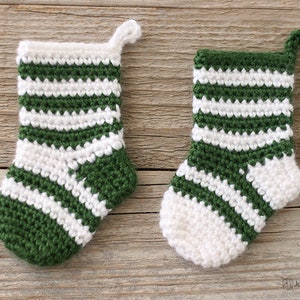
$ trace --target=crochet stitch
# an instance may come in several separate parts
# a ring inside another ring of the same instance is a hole
[[[229,262],[243,252],[248,244],[252,242],[265,225],[266,220],[277,210],[296,198],[300,190],[300,173],[295,161],[293,146],[292,115],[292,95],[297,47],[300,41],[300,29],[291,33],[285,44],[285,51],[264,53],[199,50],[194,58],[194,80],[192,144],[187,158],[179,167],[163,197],[160,214],[160,224],[163,234],[181,256],[205,267],[218,267]]]
[[[15,158],[2,184],[0,196],[0,238],[10,250],[29,262],[40,265],[52,265],[62,262],[71,256],[90,241],[100,221],[117,205],[134,191],[136,184],[136,173],[126,154],[120,108],[121,103],[120,66],[122,46],[126,43],[134,43],[141,35],[140,26],[133,20],[129,20],[120,26],[108,43],[94,44],[23,41],[19,44],[17,60],[19,73],[18,82],[18,90],[20,109],[19,115],[20,127]]]

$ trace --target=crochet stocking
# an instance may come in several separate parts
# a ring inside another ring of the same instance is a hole
[[[108,43],[96,44],[22,41],[19,46],[17,60],[19,73],[18,88],[20,111],[19,116],[20,126],[15,158],[2,184],[0,196],[0,239],[21,258],[38,265],[53,265],[64,261],[89,242],[100,221],[113,208],[134,191],[136,184],[136,173],[125,152],[120,109],[121,102],[120,69],[121,52],[124,43],[134,43],[141,35],[140,26],[131,19],[119,27]]]
[[[160,215],[160,224],[163,234],[181,256],[205,267],[218,267],[229,262],[243,252],[248,244],[252,242],[265,225],[266,220],[277,210],[296,198],[300,190],[300,173],[295,161],[293,146],[292,115],[292,95],[296,54],[300,38],[300,29],[290,35],[285,45],[285,52],[239,52],[199,50],[194,58],[194,83],[192,144],[186,160],[180,165],[163,198]]]

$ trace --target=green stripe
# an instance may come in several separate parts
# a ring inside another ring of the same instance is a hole
[[[211,206],[213,211],[218,211],[219,216],[223,216],[225,218],[225,222],[231,224],[231,227],[235,229],[237,234],[239,234],[242,236],[242,240],[251,243],[255,238],[257,234],[253,227],[248,224],[242,217],[242,216],[235,211],[228,203],[218,196],[213,192],[209,191],[207,187],[202,187],[199,185],[195,184],[191,181],[188,181],[182,177],[175,175],[172,180],[171,183],[175,192],[182,192],[183,196],[188,195],[192,198],[196,198],[198,202],[203,201],[206,206]]]
[[[82,146],[87,142],[91,142],[95,139],[99,139],[104,136],[108,137],[110,132],[117,134],[123,127],[122,123],[115,119],[112,125],[105,123],[102,125],[95,125],[94,127],[85,129],[65,131],[59,131],[46,129],[36,128],[32,126],[20,126],[19,133],[19,138],[22,140],[27,139],[31,142],[35,141],[40,144],[46,143],[45,144],[50,147],[53,145],[57,148],[61,147],[66,148],[70,147],[74,149],[79,145]]]
[[[85,187],[91,188],[91,193],[99,193],[99,199],[106,199],[106,206],[109,210],[113,208],[131,195],[135,189],[137,182],[136,172],[131,162],[128,157],[124,148],[122,149],[115,151],[110,156],[97,157],[93,163],[88,162],[78,167],[80,168],[75,171],[77,180],[85,180],[84,183]]]
[[[231,117],[216,115],[212,115],[211,113],[205,114],[200,111],[198,113],[193,115],[194,122],[201,128],[207,127],[211,130],[215,128],[219,131],[223,130],[227,133],[230,131],[234,133],[244,133],[251,134],[252,132],[257,133],[261,131],[266,132],[270,129],[274,131],[279,127],[280,129],[285,130],[287,129],[287,125],[292,125],[292,118],[282,114],[278,116],[262,117],[237,117],[233,116]]]
[[[257,70],[260,69],[263,71],[269,70],[273,72],[277,71],[281,73],[286,72],[290,75],[294,73],[294,61],[284,52],[242,52],[228,51],[210,50],[204,49],[197,52],[194,59],[194,63],[195,69],[200,69],[204,67],[208,70],[211,66],[216,70],[222,69],[223,71],[236,69],[240,71],[244,69],[248,71],[251,69]]]
[[[114,66],[111,62],[107,65],[101,63],[98,65],[73,65],[63,64],[65,65],[57,64],[52,65],[50,64],[37,64],[33,63],[25,64],[22,61],[18,67],[18,71],[21,78],[25,80],[28,76],[33,80],[38,79],[43,80],[47,79],[50,81],[58,80],[57,81],[74,79],[75,80],[81,79],[85,81],[88,79],[94,80],[98,78],[103,81],[106,78],[111,81],[115,79],[120,80],[120,66]]]
[[[49,196],[53,196],[55,201],[60,202],[63,208],[68,208],[69,213],[75,213],[76,219],[81,220],[83,225],[89,226],[91,232],[94,232],[99,224],[100,218],[93,215],[91,211],[86,208],[84,204],[80,203],[78,197],[74,197],[71,192],[67,190],[62,186],[57,183],[45,178],[40,175],[36,175],[33,173],[24,169],[18,168],[16,166],[12,165],[8,171],[7,178],[13,177],[16,182],[22,182],[24,186],[29,186],[31,190],[38,189],[40,193],[45,193]]]
[[[204,170],[208,173],[211,172],[214,177],[220,176],[221,180],[228,180],[228,184],[234,184],[235,188],[241,191],[241,194],[247,197],[248,201],[252,203],[254,209],[258,209],[261,216],[269,217],[273,214],[273,210],[268,203],[264,201],[262,196],[258,194],[257,190],[253,187],[251,183],[247,181],[246,176],[248,165],[254,166],[257,162],[264,164],[266,158],[271,159],[275,157],[281,158],[285,155],[289,156],[293,154],[293,144],[292,140],[273,143],[264,147],[244,152],[230,151],[211,145],[206,144],[202,142],[192,142],[191,148],[188,157],[188,164],[195,167],[199,170]],[[238,172],[241,168],[246,174],[242,175]]]
[[[103,96],[105,95],[97,96],[94,95],[90,97],[86,96],[78,96],[70,97],[72,96],[61,97],[29,96],[27,93],[23,96],[19,96],[19,105],[25,107],[29,112],[33,109],[38,112],[41,111],[47,112],[50,111],[54,113],[58,112],[62,114],[66,111],[70,113],[74,111],[78,113],[81,111],[87,112],[90,110],[96,111],[99,108],[103,110],[107,107],[115,109],[117,104],[119,107],[121,104],[121,97],[116,97],[113,93],[109,96]]]
[[[235,101],[237,100],[241,102],[244,100],[248,102],[252,101],[256,102],[261,99],[264,100],[270,99],[271,100],[278,99],[282,101],[286,98],[292,99],[292,88],[259,87],[255,86],[253,87],[247,86],[243,87],[239,87],[211,84],[200,84],[198,81],[194,86],[193,91],[196,98],[201,99],[204,95],[208,99],[213,99],[217,101],[222,98],[224,100],[228,100]]]
[[[43,266],[48,265],[54,265],[63,262],[77,252],[81,247],[75,243],[73,239],[69,237],[68,233],[59,225],[47,215],[31,206],[13,199],[0,195],[0,239],[4,242],[6,247],[14,252],[18,256],[31,263]]]
[[[285,155],[290,156],[294,153],[293,151],[294,145],[293,139],[283,140],[279,142],[274,142],[270,145],[266,145],[255,150],[241,151],[223,149],[219,147],[204,143],[203,141],[197,142],[192,141],[191,148],[189,154],[190,159],[194,159],[194,161],[198,161],[200,156],[196,154],[201,152],[201,158],[204,156],[210,157],[209,161],[213,161],[218,164],[216,164],[216,169],[220,165],[216,162],[220,162],[236,171],[240,169],[246,171],[249,165],[254,166],[258,163],[264,164],[266,158],[272,160],[274,157],[281,158]]]

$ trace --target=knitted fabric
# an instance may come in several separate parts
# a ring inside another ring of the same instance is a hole
[[[99,223],[113,208],[134,191],[136,184],[136,173],[125,152],[120,109],[121,102],[120,69],[121,51],[125,43],[134,43],[141,35],[140,27],[135,21],[129,20],[119,27],[108,43],[96,44],[22,41],[19,45],[17,61],[19,74],[18,87],[20,110],[19,116],[20,126],[15,158],[2,184],[0,198],[0,239],[21,258],[38,265],[53,265],[64,261],[89,242]]]
[[[296,198],[300,190],[300,173],[295,161],[293,146],[292,115],[292,95],[296,54],[300,38],[300,30],[293,32],[289,37],[282,52],[239,52],[199,50],[194,58],[194,79],[192,143],[187,158],[179,167],[168,190],[164,194],[160,215],[160,224],[163,234],[181,256],[205,267],[218,267],[229,262],[243,252],[248,244],[252,242],[265,225],[266,220],[277,210]]]

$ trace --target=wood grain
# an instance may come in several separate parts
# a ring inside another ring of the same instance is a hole
[[[173,172],[167,171],[138,171],[139,185],[135,193],[105,219],[89,245],[78,254],[62,265],[50,268],[41,268],[29,265],[13,256],[6,248],[0,247],[0,264],[2,272],[0,276],[0,296],[16,299],[32,298],[55,299],[83,299],[136,298],[193,299],[251,299],[255,296],[261,299],[297,299],[299,292],[296,288],[288,291],[282,288],[282,278],[299,279],[300,259],[300,225],[298,216],[300,212],[300,198],[271,218],[259,237],[249,248],[244,255],[229,265],[218,270],[204,270],[178,257],[168,245],[162,236],[158,225],[159,219],[158,213],[162,194]],[[0,170],[0,181],[4,176],[6,171]]]
[[[36,6],[23,5],[11,6],[0,6],[0,25],[3,33],[0,38],[0,84],[1,104],[0,122],[2,126],[0,141],[4,151],[0,151],[0,167],[7,167],[13,157],[18,125],[17,120],[16,80],[15,52],[20,39],[53,39],[61,41],[80,41],[93,42],[106,41],[114,29],[125,19],[131,17],[139,20],[143,28],[143,37],[138,44],[124,48],[122,77],[123,89],[123,116],[128,152],[134,163],[140,168],[175,169],[186,154],[190,144],[190,133],[192,125],[191,112],[192,77],[192,59],[198,47],[218,49],[233,49],[262,51],[264,50],[277,51],[282,49],[284,41],[291,30],[299,27],[298,10],[287,10],[289,11],[263,9],[251,10],[251,14],[235,9],[223,9],[205,10],[198,9],[140,8],[135,7],[130,9],[121,7],[109,8],[88,7]],[[300,157],[300,145],[299,115],[296,111],[295,124],[296,157]],[[300,99],[300,76],[296,76],[295,99]],[[300,109],[300,101],[295,101],[295,110]],[[297,65],[297,74],[300,74],[300,64]]]
[[[300,280],[300,197],[270,219],[259,237],[239,259],[217,270],[205,270],[179,258],[163,238],[158,224],[161,198],[175,170],[187,153],[190,143],[193,56],[198,48],[262,51],[277,51],[282,49],[284,41],[291,30],[300,27],[299,15],[300,5],[298,0],[249,1],[227,0],[198,1],[136,0],[131,1],[37,0],[14,1],[10,0],[0,0],[0,182],[4,176],[14,155],[18,126],[18,115],[15,55],[18,42],[23,39],[93,42],[102,42],[107,40],[118,25],[125,19],[134,18],[142,24],[143,36],[138,44],[124,47],[122,76],[123,94],[123,117],[128,154],[138,169],[139,183],[135,193],[105,219],[89,245],[73,258],[61,265],[50,268],[41,268],[29,265],[15,257],[0,243],[0,299],[243,299],[300,299],[300,288],[297,284]],[[300,61],[298,59],[294,95],[295,118],[294,127],[297,159],[300,164]],[[289,285],[284,285],[284,279],[289,279]]]
[[[256,9],[266,8],[270,10],[273,9],[281,9],[285,10],[290,9],[299,9],[300,7],[299,1],[295,0],[280,0],[266,1],[254,0],[250,1],[230,0],[212,0],[208,1],[190,0],[189,1],[179,0],[170,1],[166,0],[127,0],[123,1],[113,0],[108,1],[102,0],[74,0],[70,1],[66,0],[20,0],[22,1],[14,0],[0,0],[0,4],[6,4],[15,5],[17,4],[40,5],[44,4],[49,5],[58,5],[73,6],[77,5],[92,6],[92,7],[99,6],[103,7],[108,6],[126,7],[135,7],[176,8],[206,8],[210,9],[219,8],[236,8],[243,9],[247,8]]]

